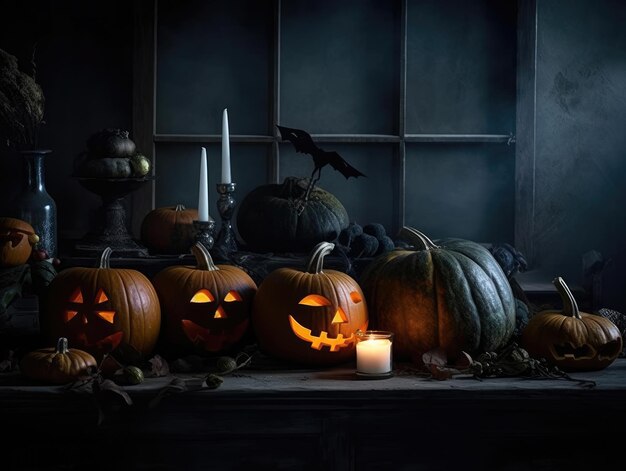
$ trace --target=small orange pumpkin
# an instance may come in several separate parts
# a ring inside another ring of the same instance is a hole
[[[28,223],[19,219],[7,217],[2,217],[0,220],[0,267],[7,267],[25,264],[28,260],[31,254],[33,245],[39,241],[39,237],[35,233],[33,227]]]
[[[256,284],[248,274],[240,268],[229,265],[215,265],[208,250],[200,242],[191,247],[198,266],[171,266],[158,273],[153,281],[161,302],[164,318],[164,340],[168,342],[169,346],[183,350],[195,350],[201,352],[218,352],[229,348],[241,339],[248,329],[252,300],[257,290]]]
[[[194,240],[193,226],[192,222],[198,218],[198,213],[196,209],[186,209],[184,205],[179,204],[174,207],[164,207],[155,209],[149,212],[142,222],[141,229],[141,238],[144,244],[153,252],[163,254],[180,254],[188,251]]]
[[[323,259],[335,248],[333,243],[321,242],[313,249],[304,272],[291,268],[280,268],[272,272],[264,279],[254,300],[252,320],[259,344],[264,351],[281,359],[311,365],[326,365],[337,364],[351,360],[355,357],[356,335],[357,330],[366,331],[368,323],[368,312],[362,291],[355,280],[343,272],[323,269]]]
[[[20,363],[20,371],[26,376],[32,379],[55,384],[64,384],[75,380],[82,376],[88,375],[91,369],[97,369],[97,364],[95,358],[90,354],[84,351],[77,349],[68,349],[68,338],[59,338],[55,348],[44,348],[25,354]]]
[[[540,312],[532,318],[522,333],[522,345],[533,357],[544,358],[553,364],[566,371],[589,371],[603,369],[612,363],[619,355],[622,350],[623,339],[619,330],[609,319],[579,311],[577,303],[570,289],[561,277],[557,277],[553,281],[563,301],[563,310],[548,310]]]
[[[132,362],[148,356],[154,348],[157,342],[160,328],[161,314],[158,297],[150,281],[140,272],[132,269],[110,268],[111,248],[103,250],[98,268],[73,267],[61,271],[51,283],[42,321],[42,333],[50,339],[67,337],[71,343],[99,358],[111,351],[118,360]]]

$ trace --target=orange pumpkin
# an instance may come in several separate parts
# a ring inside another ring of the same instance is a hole
[[[19,219],[7,217],[2,217],[0,220],[0,267],[7,267],[25,264],[28,260],[31,254],[33,245],[39,241],[39,237],[35,233],[33,227],[28,223]]]
[[[194,240],[193,227],[192,222],[198,218],[198,213],[196,209],[186,209],[184,205],[179,204],[174,207],[164,207],[155,209],[149,212],[142,222],[141,229],[141,238],[144,244],[153,252],[163,254],[180,254],[188,251]]]
[[[552,280],[563,301],[563,310],[548,310],[540,312],[531,319],[522,333],[522,345],[533,357],[542,358],[566,371],[583,371],[603,369],[609,365],[618,357],[622,350],[623,340],[619,329],[610,320],[600,316],[586,313],[579,311],[577,303],[571,291],[562,278],[558,277]]]
[[[164,269],[155,276],[154,283],[162,305],[164,318],[164,340],[174,349],[203,352],[218,352],[228,349],[242,338],[248,329],[252,301],[257,289],[256,284],[248,274],[240,268],[229,265],[215,265],[208,250],[200,242],[191,247],[198,266],[174,266]]]
[[[42,331],[50,340],[66,336],[71,343],[99,358],[105,353],[111,352],[120,361],[135,361],[139,358],[145,358],[152,352],[157,341],[160,329],[161,313],[157,294],[149,280],[141,273],[135,270],[110,267],[111,248],[103,250],[98,268],[73,267],[61,271],[50,285],[42,327]]]
[[[254,300],[252,320],[259,344],[264,351],[281,359],[309,365],[330,365],[345,362],[355,358],[356,330],[367,330],[368,320],[367,308],[361,288],[355,280],[343,272],[323,269],[323,258],[333,250],[334,244],[322,241],[313,249],[304,272],[291,268],[281,268],[272,272],[264,279]]]
[[[90,354],[84,351],[77,349],[68,349],[68,340],[65,338],[59,338],[56,344],[56,348],[46,348],[27,353],[20,361],[20,369],[22,374],[32,379],[55,384],[62,384],[77,380],[81,376],[85,376],[98,367],[95,358]]]

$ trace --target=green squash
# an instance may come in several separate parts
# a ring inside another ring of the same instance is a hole
[[[362,286],[370,312],[371,328],[394,332],[394,356],[399,359],[410,359],[421,358],[421,354],[440,347],[451,358],[455,358],[463,351],[473,354],[480,352],[497,350],[508,342],[515,330],[515,302],[509,282],[497,262],[486,248],[479,244],[461,239],[445,239],[434,242],[417,230],[404,227],[400,235],[414,245],[415,249],[398,249],[377,257],[366,269],[362,277]]]
[[[239,233],[250,249],[261,252],[265,251],[280,252],[309,252],[318,242],[331,241],[337,238],[340,232],[348,226],[349,222],[347,211],[337,198],[330,193],[316,186],[311,192],[309,199],[302,212],[298,213],[299,198],[306,192],[307,180],[287,177],[283,184],[271,184],[258,187],[246,195],[238,209],[237,226]]]
[[[98,159],[87,160],[83,162],[80,168],[80,176],[85,177],[108,178],[127,178],[131,176],[131,167],[129,159],[125,158],[102,158]]]

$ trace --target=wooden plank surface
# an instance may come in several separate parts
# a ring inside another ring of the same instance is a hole
[[[358,379],[352,366],[316,370],[306,369],[281,369],[247,368],[226,377],[222,385],[216,390],[200,390],[189,393],[212,400],[225,399],[255,399],[274,396],[309,397],[341,397],[345,399],[358,401],[373,397],[384,399],[387,395],[395,399],[404,398],[433,397],[449,392],[460,397],[464,395],[475,398],[476,394],[483,394],[527,397],[556,396],[563,397],[568,394],[579,396],[591,395],[597,398],[603,393],[623,395],[626,391],[626,359],[619,359],[604,370],[595,372],[571,373],[573,379],[594,381],[597,385],[593,388],[581,387],[577,382],[558,379],[535,380],[522,378],[491,378],[480,381],[468,375],[445,381],[438,381],[403,372],[397,369],[394,377],[378,380],[368,380]],[[63,394],[63,387],[34,385],[13,376],[0,375],[0,397],[34,395]],[[131,394],[150,394],[165,386],[172,377],[148,378],[143,384],[124,388]],[[202,375],[180,374],[191,387],[200,383]]]

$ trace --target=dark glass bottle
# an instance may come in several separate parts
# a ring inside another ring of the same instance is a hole
[[[28,222],[32,225],[40,240],[38,247],[45,250],[49,257],[57,257],[57,214],[56,203],[46,190],[45,185],[44,158],[52,151],[48,150],[31,150],[20,152],[24,160],[26,179],[22,191],[18,195],[16,201],[16,217]]]

